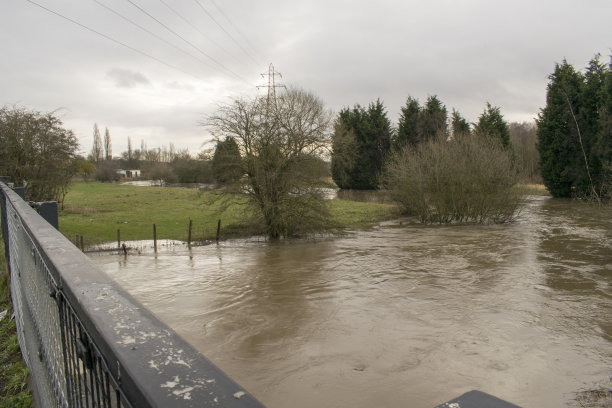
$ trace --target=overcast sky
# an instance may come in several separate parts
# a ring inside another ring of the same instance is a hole
[[[532,121],[544,105],[547,77],[564,57],[577,68],[582,70],[597,52],[608,62],[612,47],[612,0],[509,0],[417,0],[313,0],[303,1],[255,0],[0,0],[0,105],[17,105],[44,112],[58,109],[66,127],[73,130],[79,139],[82,153],[91,150],[94,123],[110,130],[114,156],[127,149],[128,135],[137,148],[144,139],[149,148],[170,144],[197,153],[211,136],[197,122],[234,97],[267,93],[256,86],[268,84],[260,74],[268,71],[270,62],[282,76],[277,82],[300,87],[318,94],[333,111],[356,104],[366,105],[380,97],[394,125],[409,94],[423,103],[429,95],[437,95],[450,111],[454,108],[473,123],[488,102],[499,107],[508,121]]]

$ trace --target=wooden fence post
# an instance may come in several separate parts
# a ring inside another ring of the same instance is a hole
[[[188,237],[188,248],[191,249],[192,230],[192,221],[193,220],[189,219]]]
[[[157,239],[156,226],[157,225],[153,224],[153,232],[154,248],[154,252],[157,253]]]

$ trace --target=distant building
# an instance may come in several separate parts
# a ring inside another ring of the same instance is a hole
[[[137,169],[129,170],[118,169],[117,172],[122,178],[140,178],[141,176],[141,170]]]

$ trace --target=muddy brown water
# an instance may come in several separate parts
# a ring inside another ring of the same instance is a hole
[[[336,237],[271,243],[255,239],[230,241],[189,250],[183,245],[172,245],[155,255],[147,245],[138,255],[92,255],[92,259],[159,317],[269,407],[432,407],[476,388],[525,407],[552,407],[577,406],[576,391],[594,389],[612,377],[612,209],[541,197],[530,197],[517,222],[499,226],[425,226],[395,221]]]

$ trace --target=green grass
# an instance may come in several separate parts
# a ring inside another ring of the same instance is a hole
[[[516,188],[519,188],[522,194],[526,195],[543,196],[550,196],[550,194],[546,188],[543,184],[518,184]]]
[[[338,225],[345,228],[352,227],[359,227],[377,222],[383,221],[399,217],[400,213],[399,207],[395,205],[369,202],[364,202],[341,200],[330,200],[328,204],[332,218]]]
[[[27,385],[27,381],[28,371],[24,364],[20,354],[15,325],[14,321],[11,317],[13,312],[10,297],[9,281],[5,257],[4,244],[0,237],[0,266],[2,269],[0,275],[0,312],[7,311],[5,316],[0,322],[0,408],[27,407],[32,406],[32,397]]]
[[[114,241],[117,237],[117,230],[120,230],[121,240],[153,239],[153,224],[156,224],[157,238],[187,240],[189,219],[193,220],[192,236],[194,240],[214,238],[216,234],[217,220],[221,219],[225,231],[252,227],[244,200],[237,199],[229,201],[226,197],[217,197],[212,193],[201,193],[196,189],[130,186],[92,182],[75,182],[66,197],[64,209],[60,211],[59,217],[60,231],[69,239],[74,240],[76,235],[84,235],[86,245]]]
[[[153,224],[156,224],[157,239],[187,240],[189,220],[193,222],[192,237],[194,241],[215,239],[218,219],[222,224],[221,238],[244,236],[262,233],[262,229],[255,219],[253,212],[242,194],[222,194],[212,191],[201,191],[186,188],[144,187],[92,182],[75,182],[71,187],[65,201],[65,208],[60,211],[60,231],[69,239],[74,242],[76,235],[83,235],[86,246],[100,243],[117,241],[117,229],[120,229],[121,240],[140,240],[153,238]],[[333,200],[328,202],[334,225],[341,227],[355,227],[396,217],[399,213],[397,207],[389,204],[366,203],[340,200]]]

